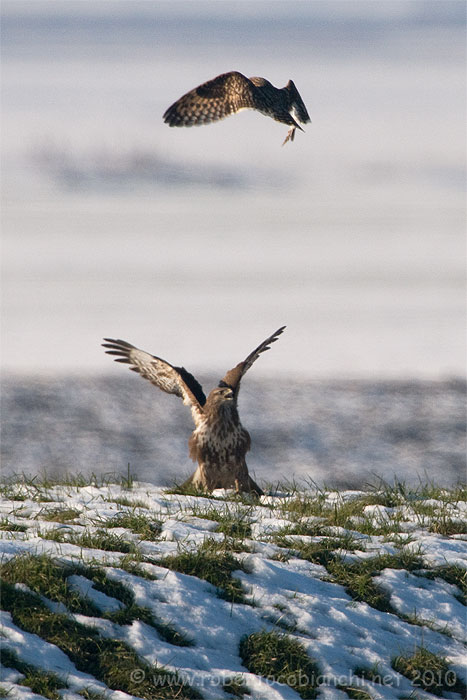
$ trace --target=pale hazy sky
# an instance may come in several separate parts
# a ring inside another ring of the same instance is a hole
[[[111,371],[99,345],[102,335],[117,335],[193,369],[236,361],[278,326],[288,324],[287,334],[258,368],[258,373],[284,370],[316,376],[446,376],[465,372],[465,35],[463,2],[137,3],[101,2],[3,2],[3,79],[2,102],[3,195],[2,364],[8,371]],[[313,120],[291,145],[280,147],[288,128],[250,112],[201,129],[168,129],[160,115],[180,94],[218,73],[232,69],[266,77],[279,87],[293,77]]]

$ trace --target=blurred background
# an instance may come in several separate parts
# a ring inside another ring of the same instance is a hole
[[[462,477],[465,467],[465,206],[466,122],[465,3],[461,0],[186,2],[104,0],[2,0],[2,277],[3,467],[6,472],[120,470],[129,462],[140,478],[158,483],[191,469],[185,450],[192,423],[187,408],[112,363],[99,346],[103,336],[121,337],[199,375],[207,389],[277,327],[287,323],[287,331],[244,380],[241,398],[242,420],[254,438],[249,467],[259,478],[276,480],[286,475],[354,486],[375,475],[415,480],[423,476],[450,483]],[[229,69],[264,77],[280,88],[293,78],[313,121],[282,148],[288,127],[249,110],[206,128],[171,129],[161,121],[164,110],[189,89]]]

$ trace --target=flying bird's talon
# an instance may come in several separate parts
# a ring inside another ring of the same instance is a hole
[[[296,127],[295,126],[290,128],[288,132],[286,137],[282,144],[283,145],[284,145],[290,140],[291,142],[295,140],[294,139]]]

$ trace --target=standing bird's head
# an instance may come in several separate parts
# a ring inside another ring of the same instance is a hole
[[[219,421],[217,420],[232,422],[236,424],[239,420],[235,393],[231,386],[221,382],[219,386],[215,388],[209,393],[204,409],[208,421]]]
[[[222,383],[210,392],[204,407],[204,411],[207,421],[211,421],[217,423],[217,421],[238,424],[239,420],[235,393],[231,386]]]
[[[218,387],[214,388],[210,393],[208,397],[208,401],[209,403],[218,405],[232,403],[234,400],[234,393],[233,389],[229,386],[225,384],[221,383]]]

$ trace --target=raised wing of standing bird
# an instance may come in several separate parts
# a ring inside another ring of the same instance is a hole
[[[235,399],[237,399],[240,387],[240,382],[245,373],[250,369],[254,362],[259,358],[260,354],[270,349],[270,345],[276,341],[286,328],[283,326],[265,340],[254,350],[250,353],[244,361],[236,365],[233,369],[229,370],[219,384],[220,387],[225,386],[232,388],[234,392]]]
[[[194,376],[183,367],[176,367],[158,357],[137,348],[128,342],[118,339],[105,338],[104,346],[107,354],[116,356],[115,361],[122,363],[129,364],[131,370],[139,374],[166,393],[177,395],[183,399],[184,404],[190,406],[194,422],[198,423],[203,414],[203,407],[207,401],[201,386]]]

